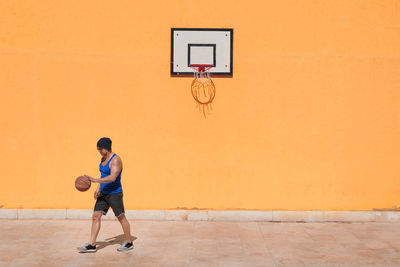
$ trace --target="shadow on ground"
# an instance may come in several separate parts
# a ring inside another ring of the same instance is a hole
[[[118,244],[122,245],[124,241],[124,234],[121,234],[116,236],[108,238],[107,238],[103,241],[96,241],[97,249],[98,250],[99,250],[111,245]],[[132,240],[133,243],[137,238],[133,236],[131,236]]]

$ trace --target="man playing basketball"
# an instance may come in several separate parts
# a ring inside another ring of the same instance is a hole
[[[92,222],[90,242],[81,247],[78,248],[79,252],[85,253],[88,252],[96,252],[97,250],[95,242],[100,229],[101,221],[101,216],[106,214],[110,206],[112,207],[114,214],[118,219],[122,226],[125,238],[125,241],[122,246],[117,249],[119,251],[126,251],[132,249],[133,247],[130,231],[130,225],[125,216],[125,212],[123,202],[123,194],[121,182],[122,162],[119,156],[112,152],[111,147],[112,141],[106,137],[102,137],[97,143],[97,148],[102,157],[99,167],[101,174],[101,178],[97,179],[86,175],[85,176],[89,178],[91,182],[99,184],[94,194],[96,201],[92,218]]]

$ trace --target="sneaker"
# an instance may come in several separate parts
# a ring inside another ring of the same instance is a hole
[[[86,243],[84,246],[76,248],[78,249],[80,253],[95,252],[97,251],[96,246],[97,245],[92,246],[90,243]]]
[[[131,241],[130,243],[128,242],[124,242],[122,246],[117,249],[119,251],[125,251],[133,249],[133,245]]]

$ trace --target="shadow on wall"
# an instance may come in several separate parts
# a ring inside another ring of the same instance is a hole
[[[395,205],[391,208],[373,208],[374,211],[400,211],[400,207],[398,207]]]

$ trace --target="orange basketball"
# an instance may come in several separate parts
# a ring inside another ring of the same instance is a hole
[[[90,188],[91,184],[91,182],[88,177],[83,176],[79,176],[75,181],[75,185],[76,189],[82,192],[86,191]]]

